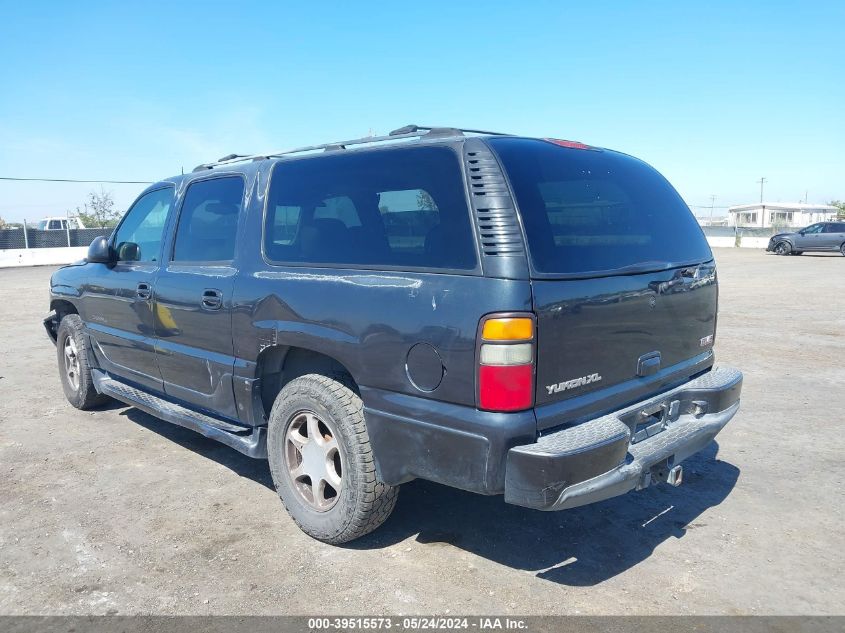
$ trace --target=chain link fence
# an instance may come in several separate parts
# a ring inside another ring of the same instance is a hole
[[[111,235],[113,228],[95,228],[60,230],[40,230],[32,228],[0,229],[0,250],[7,249],[13,249],[88,246],[94,238],[103,235],[107,237]],[[785,230],[777,228],[727,227],[723,226],[703,226],[702,229],[707,237],[728,237],[735,238],[738,244],[743,237],[769,237],[776,233]]]
[[[110,236],[113,228],[95,228],[60,230],[40,230],[31,228],[0,229],[0,250],[11,249],[70,247],[88,246],[95,237],[102,236]]]

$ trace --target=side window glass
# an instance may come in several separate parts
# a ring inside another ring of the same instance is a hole
[[[819,233],[822,231],[823,225],[821,224],[814,224],[816,225],[812,225],[805,230],[806,235],[807,234],[814,234]]]
[[[118,228],[112,243],[120,261],[136,261],[153,262],[158,261],[163,231],[172,202],[173,194],[173,188],[167,187],[146,194],[136,201]]]
[[[226,261],[234,260],[238,220],[243,205],[244,189],[244,182],[241,176],[217,178],[195,182],[188,187],[179,217],[172,261],[179,262]]]
[[[301,207],[295,206],[275,205],[274,209],[270,212],[273,219],[272,223],[268,228],[268,239],[275,247],[282,246],[288,246],[292,244],[297,234],[301,212]]]
[[[421,189],[379,192],[379,208],[384,224],[389,246],[394,253],[412,253],[420,255],[426,253],[426,239],[432,247],[431,241],[435,238],[436,228],[440,225],[439,210],[432,196],[422,188]]]
[[[340,220],[347,228],[360,227],[361,223],[355,206],[352,200],[346,196],[337,196],[324,199],[321,205],[315,208],[313,216],[315,220]]]
[[[61,225],[61,221],[57,220],[51,220],[49,223],[49,229],[52,230],[57,230],[62,228]]]
[[[837,233],[842,232],[845,225],[837,223],[830,223],[825,225],[824,233]]]
[[[367,152],[336,153],[331,156],[279,162],[274,167],[269,190],[264,232],[264,254],[271,262],[284,263],[355,265],[434,269],[474,269],[477,261],[464,183],[457,156],[450,148],[426,147]]]

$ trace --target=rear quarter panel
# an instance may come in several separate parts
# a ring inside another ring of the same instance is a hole
[[[321,269],[262,265],[259,270],[242,274],[235,283],[233,325],[236,357],[248,363],[255,363],[261,351],[269,345],[288,345],[306,348],[328,355],[344,365],[359,385],[469,406],[475,406],[475,344],[479,320],[486,313],[531,310],[530,284],[526,281],[491,279],[478,276],[409,272],[383,272],[342,269]],[[418,342],[431,345],[441,357],[444,372],[440,385],[430,391],[421,390],[410,380],[406,368],[408,353]]]

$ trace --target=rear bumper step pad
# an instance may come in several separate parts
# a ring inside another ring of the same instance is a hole
[[[673,466],[704,448],[737,412],[743,375],[733,368],[721,367],[671,390],[602,417],[543,436],[535,443],[513,448],[508,452],[505,487],[505,502],[545,510],[560,510],[596,502],[667,479]]]

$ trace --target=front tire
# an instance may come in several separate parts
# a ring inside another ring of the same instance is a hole
[[[82,332],[83,326],[81,318],[75,314],[69,314],[62,319],[57,333],[57,358],[62,386],[67,399],[74,407],[83,410],[87,410],[101,405],[108,401],[108,397],[98,393],[94,387],[89,360],[90,351],[87,346]]]
[[[340,544],[354,540],[376,529],[388,518],[396,503],[398,489],[377,480],[373,455],[364,419],[362,399],[343,381],[316,374],[309,374],[293,380],[282,389],[272,408],[268,425],[267,449],[271,473],[277,491],[291,517],[306,534],[325,543]]]
[[[843,243],[840,248],[840,251],[843,256],[845,256],[845,243]]]
[[[774,252],[778,255],[784,256],[788,255],[792,252],[792,248],[790,244],[786,241],[782,241],[777,244],[774,249]]]

